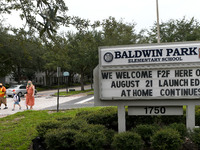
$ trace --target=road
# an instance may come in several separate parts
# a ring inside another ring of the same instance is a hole
[[[62,110],[74,108],[89,107],[93,107],[94,105],[94,96],[92,95],[88,95],[90,96],[85,96],[75,99],[73,99],[69,101],[59,104],[59,110]],[[54,106],[43,108],[46,110],[57,110],[57,105],[54,105]]]

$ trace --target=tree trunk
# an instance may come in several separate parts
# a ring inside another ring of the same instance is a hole
[[[45,71],[45,81],[46,79],[45,84],[46,82],[45,86],[49,86],[50,84],[50,80],[48,71]]]
[[[81,85],[81,91],[84,91],[84,73],[82,71],[81,76],[81,81],[80,79]]]
[[[21,73],[21,69],[18,65],[17,70],[18,68],[17,72],[18,76],[17,74],[17,81],[19,85],[20,83]]]
[[[93,89],[93,69],[91,72],[91,89]]]

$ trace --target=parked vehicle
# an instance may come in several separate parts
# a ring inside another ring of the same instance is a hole
[[[6,95],[10,97],[14,96],[13,95],[13,90],[17,91],[16,92],[16,95],[17,93],[20,97],[25,95],[27,93],[26,89],[26,85],[20,84],[22,85],[13,85],[9,88],[6,90]],[[35,93],[36,95],[37,91],[35,88]]]

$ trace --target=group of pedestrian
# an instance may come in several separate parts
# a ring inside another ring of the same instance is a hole
[[[26,88],[27,93],[25,94],[26,102],[26,107],[28,110],[30,106],[30,109],[33,109],[34,104],[35,100],[34,95],[35,91],[35,87],[32,83],[31,81],[28,81]],[[6,94],[6,90],[5,85],[4,87],[2,83],[0,83],[0,108],[1,110],[1,105],[4,104],[5,106],[4,110],[5,109],[8,109],[7,104]],[[15,90],[13,90],[13,99],[14,103],[12,111],[13,110],[14,112],[15,108],[15,105],[18,105],[19,107],[19,109],[21,109],[20,100],[20,96],[18,95],[17,94]]]

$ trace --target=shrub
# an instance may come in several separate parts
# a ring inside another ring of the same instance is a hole
[[[92,133],[85,132],[84,133],[80,133],[75,136],[75,145],[76,149],[91,150],[101,150],[101,149],[103,150],[106,142],[106,138],[104,134],[100,132],[91,134]]]
[[[200,147],[200,128],[195,128],[191,133],[191,139],[198,147],[199,149]]]
[[[178,131],[182,139],[184,139],[186,137],[187,133],[187,129],[185,125],[186,124],[180,123],[172,123],[174,124],[170,124],[169,127],[173,129]]]
[[[58,150],[56,149],[63,150],[67,149],[69,150],[73,150],[75,149],[74,140],[75,135],[79,132],[78,131],[71,129],[55,129],[53,130],[49,130],[45,135],[45,142],[47,146],[47,149],[50,150]]]
[[[132,133],[134,132],[126,131],[128,132],[124,132],[117,134],[115,134],[112,144],[112,147],[116,150],[138,150],[142,149],[143,145],[143,143],[141,138],[142,137],[137,134],[138,133]]]
[[[178,131],[174,130],[170,128],[166,128],[161,130],[156,133],[155,134],[152,138],[152,147],[157,150],[175,150],[179,149],[182,145],[183,140],[182,142],[179,132],[178,134]]]
[[[76,149],[91,150],[93,146],[93,142],[92,144],[91,142],[90,138],[91,140],[91,135],[89,133],[85,132],[86,133],[78,132],[80,133],[76,134],[75,139],[75,143],[74,144]],[[100,149],[99,146],[98,149]]]
[[[45,143],[47,147],[47,149],[54,150],[59,149],[81,149],[94,150],[99,149],[109,148],[111,142],[114,135],[114,131],[106,129],[103,125],[94,125],[88,124],[83,127],[74,129],[74,125],[70,126],[66,126],[68,127],[65,129],[63,127],[61,128],[50,130],[45,134]],[[74,123],[79,123],[77,122],[71,122],[72,124]],[[71,127],[73,128],[68,128]],[[75,125],[76,128],[76,124]]]
[[[136,132],[142,137],[142,139],[145,143],[146,146],[150,146],[150,140],[152,136],[153,134],[154,136],[154,134],[158,129],[159,131],[159,127],[158,126],[148,125],[139,125],[134,129],[132,130]]]
[[[46,121],[39,124],[36,128],[36,129],[38,132],[39,137],[44,138],[44,136],[48,130],[53,129],[55,129],[61,126],[61,122],[60,122],[56,120],[51,120],[53,121]]]
[[[61,127],[65,129],[65,128],[76,129],[74,130],[79,130],[84,127],[87,126],[87,122],[85,120],[78,118],[73,118],[73,119],[68,121],[68,122],[62,124]]]
[[[153,123],[157,122],[158,118],[158,116],[130,116],[126,114],[126,124],[127,130],[130,130],[132,128],[138,126],[136,125],[145,124],[155,124]]]
[[[105,107],[101,109],[92,113],[88,114],[85,118],[89,124],[101,124],[108,128],[108,129],[112,129],[116,131],[118,130],[118,126],[117,109],[114,107]]]
[[[88,125],[81,129],[81,132],[93,134],[96,133],[100,133],[105,135],[106,141],[104,143],[105,147],[106,146],[110,145],[110,142],[111,144],[115,133],[114,130],[108,129],[104,126],[102,125],[98,125],[88,124]]]
[[[198,109],[197,111],[196,109],[195,120],[195,124],[198,126],[200,126],[200,109]]]
[[[73,117],[65,116],[61,116],[63,117],[57,117],[56,120],[64,122],[71,120]]]
[[[79,111],[76,115],[76,117],[80,117],[83,118],[88,115],[94,112],[92,111],[82,110],[84,111]]]
[[[164,125],[168,125],[174,123],[184,123],[185,125],[186,120],[184,115],[179,115],[181,116],[161,116],[160,120],[161,118],[161,123]]]
[[[109,148],[109,146],[112,141],[112,140],[114,133],[115,132],[107,129],[102,125],[88,125],[88,126],[82,129],[75,137],[75,147],[78,149],[97,150],[96,149],[100,150],[101,149]]]

